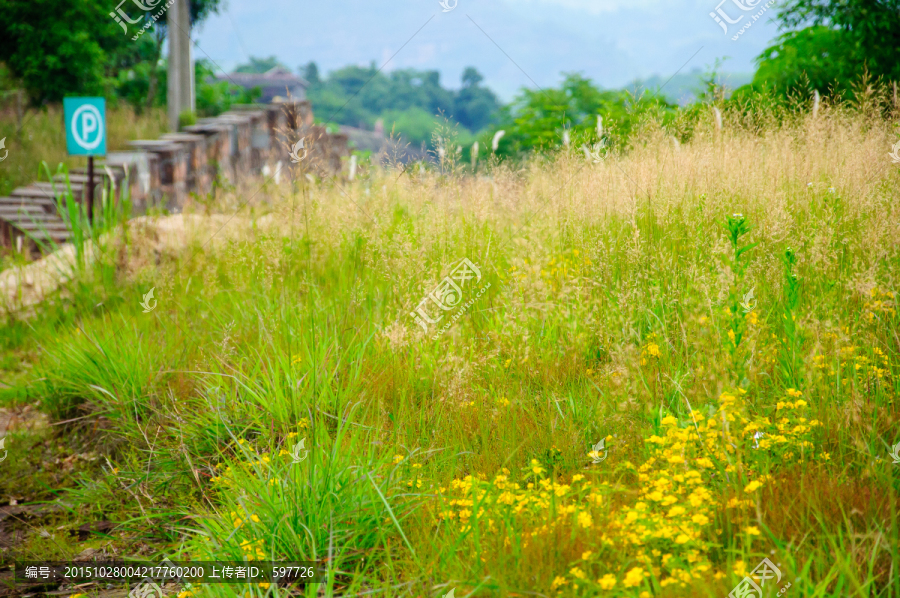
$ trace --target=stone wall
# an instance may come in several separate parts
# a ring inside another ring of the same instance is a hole
[[[283,100],[267,105],[238,106],[216,117],[201,119],[197,124],[185,127],[182,132],[163,135],[161,140],[137,140],[129,143],[135,151],[111,154],[104,163],[107,167],[130,171],[127,178],[135,213],[142,213],[154,205],[174,210],[183,207],[189,193],[208,193],[217,179],[233,183],[263,172],[267,165],[286,164],[290,162],[290,151],[299,139],[304,139],[305,158],[300,164],[300,171],[313,173],[321,177],[341,176],[346,167],[343,158],[349,156],[348,138],[346,134],[328,132],[324,126],[314,124],[310,101]]]

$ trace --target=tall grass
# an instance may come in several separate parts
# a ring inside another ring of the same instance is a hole
[[[6,196],[16,187],[28,185],[41,177],[41,163],[63,164],[68,168],[86,167],[86,158],[67,155],[62,106],[54,106],[26,109],[20,130],[13,113],[6,112],[0,122],[0,138],[5,138],[8,154],[0,171],[0,196]],[[165,109],[154,109],[137,114],[128,106],[124,104],[117,107],[107,106],[107,144],[110,151],[121,151],[127,149],[127,141],[138,139],[155,139],[167,130]]]
[[[61,329],[36,323],[43,351],[29,391],[59,418],[102,413],[116,424],[107,434],[118,443],[107,478],[84,483],[83,496],[110,496],[124,487],[139,497],[140,517],[158,523],[193,558],[320,559],[330,572],[325,594],[498,595],[724,596],[766,555],[780,568],[793,596],[898,596],[897,468],[887,454],[897,434],[900,344],[895,299],[900,261],[900,176],[887,155],[893,141],[888,123],[865,111],[826,106],[815,120],[804,116],[759,130],[727,110],[722,134],[709,118],[698,120],[687,144],[673,144],[668,131],[648,122],[628,150],[589,164],[578,151],[512,168],[493,164],[487,178],[378,170],[347,186],[296,179],[252,204],[268,215],[212,224],[178,250],[167,249],[139,269],[121,264],[113,308]],[[489,282],[491,287],[436,341],[408,315],[464,257],[478,265],[483,279],[463,289],[463,303]],[[283,589],[208,585],[201,595],[286,595]],[[608,456],[596,465],[587,454],[600,438],[607,438]],[[139,299],[153,286],[159,306],[144,314]],[[296,465],[289,454],[301,437],[311,453]],[[191,525],[173,524],[173,509],[192,519]],[[752,288],[757,303],[746,313],[742,304]]]

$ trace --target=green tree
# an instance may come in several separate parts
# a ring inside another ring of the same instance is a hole
[[[311,61],[300,68],[299,71],[302,77],[307,80],[311,87],[321,83],[320,79],[318,65],[313,61]]]
[[[499,112],[500,103],[492,91],[479,85],[483,79],[480,73],[473,67],[467,67],[464,71],[462,77],[462,87],[455,96],[453,116],[461,125],[474,132],[479,131],[491,123]]]
[[[14,77],[20,81],[34,104],[59,101],[67,94],[103,95],[109,86],[111,73],[110,54],[124,52],[127,41],[115,21],[108,16],[106,8],[99,3],[86,0],[0,0],[0,40],[0,60],[5,63]]]
[[[195,72],[196,106],[198,114],[204,116],[215,116],[227,110],[234,104],[254,103],[261,94],[261,90],[257,88],[249,90],[233,84],[226,80],[217,82],[214,77],[215,73],[214,65],[206,59],[196,61]]]
[[[498,114],[500,104],[493,92],[479,84],[483,77],[471,66],[463,73],[463,88],[457,92],[442,88],[439,71],[422,71],[414,69],[400,69],[388,73],[380,72],[373,62],[368,67],[350,66],[330,72],[327,77],[322,78],[314,61],[299,69],[310,84],[307,93],[317,117],[330,122],[370,129],[379,118],[384,119],[385,129],[400,134],[405,141],[417,145],[424,141],[431,146],[433,131],[445,118],[463,126],[459,133],[460,139],[468,139],[473,131],[479,130],[491,123]]]
[[[819,25],[787,33],[779,37],[774,44],[762,52],[755,60],[758,68],[751,86],[740,90],[739,98],[748,90],[761,90],[766,87],[782,96],[801,89],[806,93],[817,90],[824,94],[831,90],[839,91],[847,89],[853,80],[860,72],[859,48],[850,35],[839,29]]]
[[[276,67],[288,68],[278,61],[278,60],[274,55],[267,58],[258,58],[250,56],[248,64],[243,64],[236,67],[234,72],[241,73],[264,73]]]
[[[141,93],[149,106],[158,96],[158,68],[167,25],[167,11],[154,10],[144,11],[127,3],[121,8],[129,18],[116,20],[117,13],[112,6],[91,0],[0,0],[0,40],[0,57],[15,78],[21,81],[32,102],[58,101],[67,95],[105,95],[111,97],[122,87],[125,97],[134,102]],[[191,0],[190,7],[192,22],[197,23],[219,8],[221,0]],[[153,23],[143,35],[133,39],[143,25]],[[155,8],[162,5],[160,0],[155,3],[148,1]]]
[[[894,81],[900,80],[900,61],[896,55],[900,46],[900,0],[785,0],[778,10],[778,17],[787,29],[808,24],[818,25],[841,31],[845,34],[842,39],[834,39],[831,47],[839,53],[839,60],[855,65],[858,70],[867,69],[872,75]],[[816,36],[822,35],[814,31]]]
[[[525,89],[516,98],[511,106],[502,109],[503,116],[496,128],[506,130],[498,151],[501,155],[518,154],[560,146],[563,134],[567,130],[572,146],[600,143],[596,130],[598,115],[603,118],[604,128],[603,142],[608,143],[626,139],[640,120],[650,115],[671,120],[677,108],[657,93],[645,93],[637,97],[626,91],[601,90],[590,80],[578,74],[572,73],[566,75],[561,87],[535,91]],[[484,140],[489,144],[491,136],[485,136]]]

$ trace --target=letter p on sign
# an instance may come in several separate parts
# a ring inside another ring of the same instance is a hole
[[[68,155],[101,156],[106,154],[105,98],[84,97],[82,98],[64,98],[65,127],[67,144]]]

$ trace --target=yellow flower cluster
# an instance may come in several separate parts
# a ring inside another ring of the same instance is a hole
[[[710,556],[722,547],[716,519],[725,511],[734,529],[741,529],[748,539],[762,534],[759,528],[750,524],[750,507],[756,504],[758,491],[772,478],[753,473],[769,449],[778,449],[783,456],[812,454],[811,432],[821,423],[801,417],[807,405],[800,390],[788,389],[784,400],[777,403],[772,417],[750,417],[744,390],[722,393],[709,418],[694,410],[685,426],[670,414],[661,419],[662,432],[645,440],[651,455],[637,470],[639,486],[637,499],[629,497],[620,508],[610,510],[612,487],[574,475],[568,485],[545,478],[546,468],[536,459],[523,469],[524,484],[510,481],[508,469],[488,482],[481,476],[467,476],[441,489],[440,517],[467,532],[478,524],[481,533],[497,534],[509,548],[512,539],[519,539],[524,549],[532,539],[542,542],[561,532],[594,549],[580,551],[581,559],[553,578],[551,589],[571,585],[592,591],[618,588],[650,591],[650,576],[662,587],[686,588],[697,579],[722,578],[726,573],[714,569]],[[619,572],[610,571],[610,552],[629,565]]]
[[[237,528],[241,527],[246,519],[248,519],[258,524],[261,521],[257,515],[253,514],[248,517],[246,513],[242,514],[231,510],[230,515],[234,527]]]
[[[755,310],[745,314],[745,319],[748,325],[755,326],[759,324],[758,315]]]
[[[703,577],[713,568],[706,555],[714,544],[707,539],[714,520],[715,498],[700,473],[714,465],[707,457],[706,445],[701,442],[697,427],[680,428],[675,417],[667,416],[661,421],[666,433],[662,436],[652,435],[647,441],[651,448],[651,457],[637,469],[641,486],[638,501],[617,511],[609,530],[600,538],[616,550],[643,564],[628,571],[622,581],[623,587],[637,587],[652,571],[663,587],[674,583],[683,588],[693,579]],[[602,589],[609,589],[617,583],[615,577],[607,574],[596,583]]]
[[[866,302],[863,307],[865,311],[864,318],[868,323],[873,323],[877,317],[890,317],[895,315],[894,293],[887,291],[882,291],[876,288],[871,289],[870,294],[871,300]]]
[[[561,484],[542,477],[546,470],[533,459],[526,473],[537,481],[521,484],[510,481],[508,469],[489,482],[481,476],[469,475],[460,480],[453,480],[447,488],[441,487],[439,492],[444,504],[439,514],[441,518],[458,523],[462,532],[468,531],[475,520],[483,521],[489,531],[498,533],[500,524],[506,525],[525,538],[523,545],[527,546],[528,539],[546,535],[558,527],[590,529],[594,526],[593,508],[604,500],[601,488],[596,488],[581,475],[573,476],[571,484]],[[507,544],[510,536],[505,535]]]
[[[255,560],[259,561],[267,559],[267,555],[264,549],[264,540],[260,539],[255,541],[247,540],[241,542],[241,548],[247,560],[251,561]]]
[[[716,424],[711,420],[707,422],[707,433],[718,434],[724,433],[728,439],[727,453],[734,453],[738,445],[745,461],[752,462],[772,451],[783,460],[789,460],[797,456],[810,456],[814,446],[811,440],[814,428],[823,426],[818,420],[809,420],[803,415],[808,403],[802,399],[802,392],[792,388],[786,391],[787,396],[796,400],[778,401],[774,412],[771,417],[759,416],[755,418],[748,417],[742,390],[735,394],[723,393],[720,398],[720,407]],[[752,449],[758,449],[762,452],[746,451],[752,439]],[[695,421],[703,416],[694,413]],[[720,458],[720,462],[724,462],[725,458]],[[726,467],[726,472],[731,470]]]
[[[648,338],[647,343],[642,347],[641,354],[641,365],[647,365],[651,360],[656,361],[660,360],[661,354],[660,348],[656,341],[656,334],[652,333]]]
[[[886,354],[876,346],[872,348],[872,357],[857,354],[858,347],[853,344],[839,348],[836,361],[843,381],[846,385],[849,376],[854,376],[861,381],[866,382],[883,380],[890,376],[890,363]],[[828,360],[824,354],[814,356],[814,366],[823,371],[827,368],[829,377],[834,377],[837,373],[832,365],[835,360]]]

